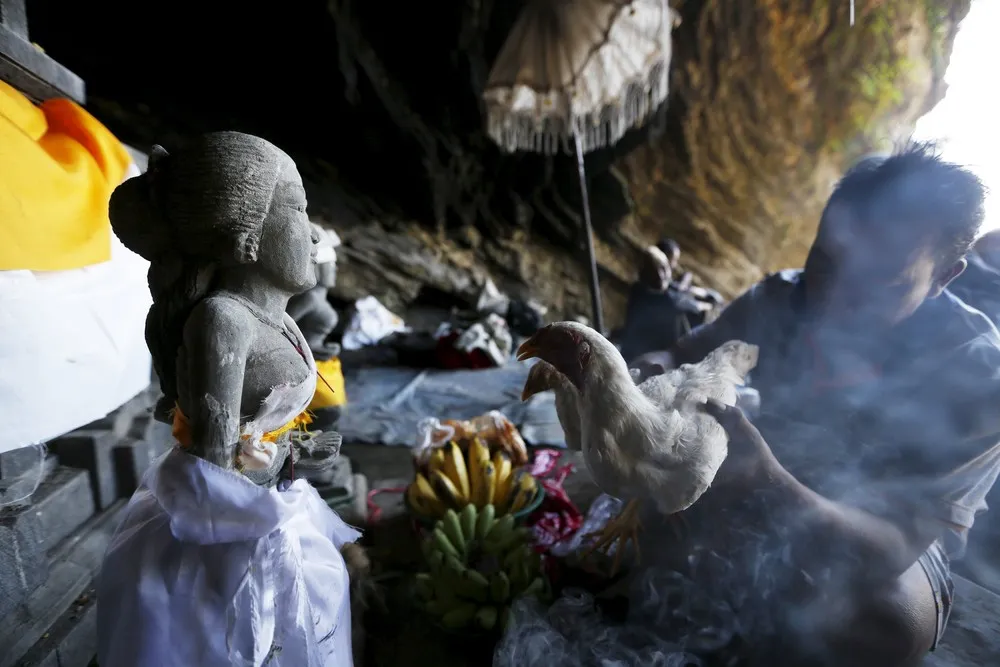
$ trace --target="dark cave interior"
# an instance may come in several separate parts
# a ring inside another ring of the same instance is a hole
[[[304,155],[332,165],[340,183],[361,194],[393,217],[437,224],[442,230],[468,224],[488,233],[504,233],[518,220],[517,203],[552,194],[570,208],[580,205],[574,160],[571,156],[503,155],[484,134],[479,95],[491,63],[524,1],[493,4],[492,0],[440,3],[434,7],[395,0],[385,3],[339,2],[340,29],[326,4],[317,0],[253,6],[233,1],[150,3],[105,0],[95,3],[32,0],[28,1],[30,38],[86,81],[89,100],[108,100],[131,111],[127,125],[101,117],[122,139],[141,147],[166,141],[156,127],[175,135],[222,129],[246,131],[271,139],[298,158]],[[647,129],[633,132],[615,147],[586,157],[596,229],[603,234],[629,209],[623,185],[607,173],[612,161],[651,134]],[[359,31],[378,56],[387,78],[375,84],[344,51]],[[574,224],[535,216],[533,230],[557,242],[580,241]],[[652,125],[660,131],[667,117],[663,112]]]

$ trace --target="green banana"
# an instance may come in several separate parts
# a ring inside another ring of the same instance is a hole
[[[467,627],[473,619],[477,610],[477,605],[470,603],[463,603],[444,614],[442,618],[442,624],[449,629],[461,629]]]
[[[509,572],[515,570],[518,566],[526,557],[526,550],[522,547],[514,548],[507,552],[502,561],[502,567]]]
[[[456,548],[450,541],[440,526],[437,526],[433,532],[433,539],[437,550],[446,555],[450,555],[457,559],[462,558],[459,552]]]
[[[443,574],[434,578],[434,590],[435,598],[448,603],[453,607],[457,602],[459,597],[455,588],[455,582],[448,576]]]
[[[494,522],[496,510],[494,504],[487,504],[478,512],[478,519],[476,527],[476,538],[481,541],[485,538],[492,527]]]
[[[488,533],[484,536],[484,540],[489,541],[493,541],[507,535],[514,527],[514,520],[513,516],[508,514],[501,517],[494,522]]]
[[[459,553],[463,553],[466,547],[462,529],[458,514],[452,509],[448,509],[440,521],[439,524],[444,533],[448,538],[451,543]]]
[[[496,625],[498,618],[498,613],[496,607],[490,606],[481,607],[476,613],[475,618],[476,623],[482,630],[490,630]]]
[[[477,518],[477,509],[475,505],[471,504],[465,506],[460,517],[461,528],[466,544],[475,537]]]
[[[468,597],[480,602],[485,602],[489,599],[490,587],[489,580],[479,572],[471,569],[467,569],[462,572],[463,584],[463,593]]]
[[[511,583],[513,589],[519,591],[528,585],[532,578],[526,564],[522,561],[518,562],[510,572]]]
[[[483,546],[486,551],[496,554],[504,550],[505,546],[511,538],[514,526],[514,518],[510,515],[505,515],[496,521],[493,528],[489,532],[483,542]]]
[[[443,616],[453,608],[453,604],[441,599],[434,599],[429,601],[424,605],[427,612],[434,616],[438,617]]]
[[[493,574],[490,580],[490,595],[493,601],[498,603],[505,602],[510,596],[510,580],[505,572],[500,571]]]
[[[432,577],[429,573],[417,573],[415,580],[415,587],[418,595],[424,599],[431,599],[434,593]]]
[[[505,552],[512,549],[523,546],[527,543],[530,536],[530,529],[522,527],[511,530],[504,535],[497,538],[497,549],[502,552]]]
[[[436,574],[440,571],[444,564],[445,554],[438,550],[432,550],[428,558],[428,563],[432,572]]]
[[[445,559],[445,564],[444,571],[456,577],[460,577],[466,568],[459,559],[449,555]]]

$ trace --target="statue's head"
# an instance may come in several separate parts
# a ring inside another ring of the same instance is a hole
[[[302,180],[291,157],[261,138],[234,132],[221,132],[204,135],[171,154],[155,146],[146,173],[122,183],[111,196],[109,210],[112,227],[124,245],[150,261],[149,282],[154,301],[147,318],[147,340],[164,396],[163,405],[170,405],[177,397],[177,352],[183,340],[184,325],[193,307],[213,290],[220,276],[242,272],[262,279],[253,282],[290,296],[307,290],[316,285],[315,236],[306,214],[306,200]]]
[[[124,245],[152,262],[208,266],[221,270],[233,269],[254,271],[266,277],[275,288],[293,295],[315,285],[314,233],[306,214],[306,198],[302,180],[291,157],[262,138],[234,132],[221,132],[203,135],[173,154],[155,146],[146,173],[120,185],[111,196],[109,210],[112,227]]]

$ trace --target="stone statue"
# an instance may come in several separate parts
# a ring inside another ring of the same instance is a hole
[[[333,460],[314,451],[325,442],[339,450],[339,437],[324,438],[301,429],[311,420],[307,409],[317,390],[317,368],[307,341],[285,309],[291,296],[316,286],[316,234],[308,219],[303,181],[290,157],[265,140],[238,132],[206,134],[172,154],[155,147],[146,174],[120,184],[110,199],[110,224],[125,245],[150,261],[149,284],[154,302],[147,317],[146,336],[163,394],[159,416],[171,419],[177,445],[153,464],[133,496],[105,556],[98,582],[98,659],[102,667],[130,667],[147,664],[181,667],[197,664],[267,664],[276,667],[339,667],[351,664],[349,577],[340,549],[360,536],[339,518],[306,480],[281,473],[297,440],[309,441],[311,459]]]
[[[336,252],[335,248],[341,244],[336,232],[313,224],[314,233],[319,240],[316,268],[317,281],[315,287],[300,294],[292,296],[288,304],[287,311],[297,323],[306,339],[317,361],[324,361],[339,355],[340,346],[335,343],[328,342],[328,338],[337,326],[339,319],[337,312],[328,301],[329,290],[335,286],[337,273]]]
[[[114,230],[124,244],[150,261],[149,283],[154,302],[147,318],[146,336],[163,394],[159,415],[172,411],[175,436],[191,452],[225,469],[237,468],[259,483],[274,481],[289,452],[291,424],[310,401],[316,388],[315,367],[309,345],[286,310],[289,299],[316,286],[315,232],[306,215],[306,195],[292,158],[262,139],[235,133],[219,133],[206,136],[175,156],[154,148],[147,175],[124,182],[111,197],[110,216]]]

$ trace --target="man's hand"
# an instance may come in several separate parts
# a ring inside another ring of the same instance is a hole
[[[715,477],[715,484],[744,484],[752,487],[771,478],[782,469],[768,445],[760,433],[739,408],[726,405],[714,399],[709,399],[703,407],[704,411],[716,419],[725,430],[729,438],[728,455]]]

